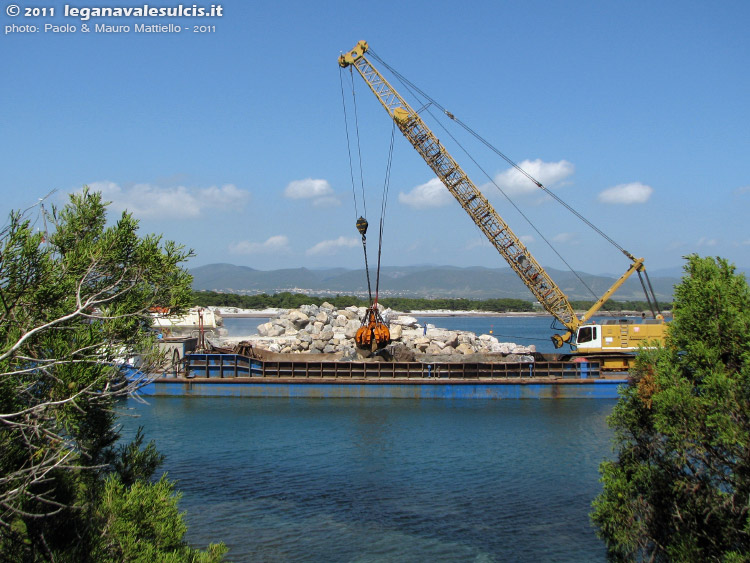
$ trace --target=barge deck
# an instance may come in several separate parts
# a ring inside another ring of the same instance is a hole
[[[450,363],[339,361],[317,361],[310,359],[264,360],[238,354],[216,353],[192,353],[185,357],[178,370],[161,374],[141,390],[143,395],[164,396],[230,396],[243,397],[394,398],[433,399],[596,398],[609,399],[618,397],[618,387],[628,382],[626,373],[611,374],[603,373],[598,362],[466,363]]]

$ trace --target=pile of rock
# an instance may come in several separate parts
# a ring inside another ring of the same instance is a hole
[[[327,302],[320,305],[305,305],[297,309],[282,311],[274,318],[258,327],[258,336],[249,339],[253,346],[273,352],[290,353],[337,353],[344,359],[354,359],[358,356],[354,338],[366,310],[361,307],[349,307],[339,310]],[[388,349],[394,356],[406,360],[429,361],[435,359],[445,361],[466,361],[475,355],[507,356],[507,361],[533,361],[534,346],[520,346],[513,343],[503,343],[493,336],[484,334],[478,336],[471,332],[440,329],[430,325],[420,326],[416,318],[387,309],[381,309],[382,318],[389,325],[392,342]]]

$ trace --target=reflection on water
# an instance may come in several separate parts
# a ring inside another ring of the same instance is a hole
[[[123,420],[129,437],[140,424],[168,457],[164,468],[184,492],[181,508],[188,511],[189,540],[199,546],[223,539],[230,547],[229,560],[290,561],[474,560],[483,561],[604,561],[604,550],[587,521],[591,501],[599,490],[597,465],[610,451],[610,433],[604,421],[615,401],[601,400],[460,400],[152,398],[149,405],[130,404],[142,418]]]

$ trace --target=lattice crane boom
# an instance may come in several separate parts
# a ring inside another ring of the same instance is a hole
[[[563,324],[569,331],[560,341],[568,341],[580,324],[566,295],[549,276],[510,228],[420,117],[396,91],[364,55],[368,49],[366,41],[360,41],[355,48],[339,57],[340,67],[352,66],[363,78],[393,120],[400,131],[418,152],[445,186],[545,309]]]

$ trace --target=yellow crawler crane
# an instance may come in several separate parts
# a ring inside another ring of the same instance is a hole
[[[338,62],[342,68],[353,67],[365,81],[402,133],[484,234],[517,274],[543,307],[565,327],[565,333],[553,335],[552,339],[557,349],[568,343],[578,354],[599,359],[605,369],[626,369],[633,354],[640,346],[650,342],[663,342],[666,326],[660,314],[654,314],[655,318],[636,323],[623,320],[602,324],[588,322],[635,271],[645,275],[644,261],[623,250],[632,263],[630,267],[594,305],[579,319],[575,314],[568,298],[533,257],[481,192],[442,145],[420,117],[387,81],[365,56],[369,48],[367,41],[359,41],[354,48],[340,56]],[[641,277],[641,281],[650,303],[648,291]]]

